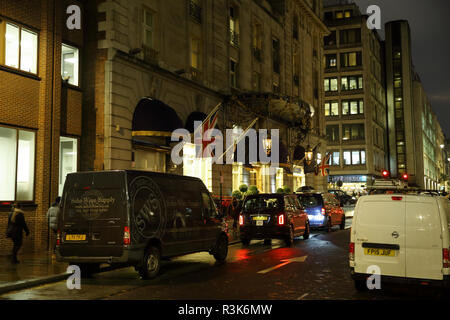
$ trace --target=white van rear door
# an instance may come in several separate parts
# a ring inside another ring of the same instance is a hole
[[[431,279],[440,280],[443,278],[442,269],[442,250],[441,223],[438,206],[435,198],[430,196],[416,196],[408,195],[406,202],[406,276],[409,278]]]
[[[405,277],[405,206],[406,202],[403,196],[391,195],[377,195],[361,198],[358,208],[354,231],[355,249],[355,272],[360,273],[370,273],[374,268],[378,268],[382,276],[390,276]]]

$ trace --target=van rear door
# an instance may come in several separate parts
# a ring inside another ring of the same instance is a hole
[[[439,210],[435,197],[427,196],[418,196],[408,195],[406,201],[406,277],[413,278],[441,280],[443,278],[442,269],[442,248],[443,243]]]
[[[382,276],[390,276],[405,277],[405,241],[406,237],[405,228],[405,210],[406,202],[404,196],[390,195],[375,195],[377,196],[362,197],[357,207],[356,221],[354,222],[355,258],[355,272],[360,273],[371,273],[370,268],[378,267]]]
[[[62,243],[60,247],[61,256],[102,257],[121,256],[123,252],[123,245],[124,227],[128,225],[125,173],[117,170],[117,172],[99,172],[75,173],[67,176],[64,189],[61,220]]]

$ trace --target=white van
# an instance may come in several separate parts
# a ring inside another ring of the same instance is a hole
[[[349,259],[352,277],[355,282],[356,290],[367,290],[366,280],[378,266],[382,282],[397,282],[444,286],[449,285],[450,266],[449,259],[450,237],[449,233],[450,211],[450,201],[446,198],[429,195],[399,194],[381,194],[361,197],[356,205],[353,217],[349,250]]]

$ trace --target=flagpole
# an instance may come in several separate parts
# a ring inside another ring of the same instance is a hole
[[[246,129],[231,146],[226,149],[224,153],[218,157],[216,161],[220,160],[225,154],[241,140],[245,135],[251,127],[253,127],[256,122],[259,118],[257,116],[252,122]]]
[[[203,127],[206,121],[208,121],[210,117],[214,114],[222,104],[222,102],[219,102],[208,115],[203,121],[201,125],[201,126],[198,127],[194,129],[193,135],[195,136],[195,135],[200,128],[204,128]]]

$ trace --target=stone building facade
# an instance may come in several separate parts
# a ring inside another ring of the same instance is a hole
[[[25,216],[31,233],[30,237],[24,240],[24,251],[34,251],[45,250],[49,241],[49,235],[45,215],[49,206],[60,192],[66,173],[78,170],[79,141],[82,134],[82,111],[83,89],[81,82],[82,75],[79,71],[83,49],[83,30],[69,30],[66,26],[66,8],[74,3],[83,11],[83,3],[75,1],[29,0],[23,1],[5,0],[0,2],[0,153],[2,154],[0,162],[0,229],[5,231],[12,202],[19,202],[24,206]],[[0,255],[9,254],[13,243],[5,238],[5,232],[0,232]]]
[[[322,37],[329,32],[321,21],[322,11],[321,1],[292,0],[280,1],[251,0],[241,1],[218,0],[214,1],[198,0],[138,1],[92,1],[88,3],[87,29],[98,31],[89,33],[86,45],[90,59],[87,63],[87,68],[85,81],[89,91],[84,94],[83,114],[84,115],[81,170],[137,169],[199,176],[214,195],[229,196],[240,184],[257,185],[261,192],[274,192],[277,187],[288,186],[292,189],[308,183],[319,189],[325,188],[325,178],[309,174],[305,176],[301,160],[295,158],[294,152],[300,157],[308,143],[325,151],[324,120],[320,107],[323,103],[322,58],[323,50]],[[283,152],[283,160],[275,176],[269,176],[265,167],[257,163],[252,164],[214,165],[207,159],[197,159],[191,156],[194,149],[184,147],[185,160],[182,165],[175,165],[171,160],[171,149],[175,144],[170,138],[172,130],[181,127],[192,129],[193,120],[203,120],[219,104],[218,129],[246,128],[257,118],[254,129],[279,129]]]

